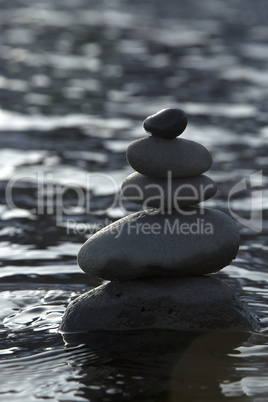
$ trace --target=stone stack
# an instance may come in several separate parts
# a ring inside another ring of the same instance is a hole
[[[154,115],[147,118],[144,123],[144,128],[152,135],[131,143],[127,150],[127,157],[129,164],[139,173],[134,173],[127,178],[123,183],[122,190],[123,195],[128,199],[142,205],[155,208],[159,208],[164,211],[180,210],[178,208],[194,205],[211,197],[216,193],[217,188],[215,183],[208,176],[201,174],[209,169],[212,163],[212,158],[206,148],[195,142],[176,138],[186,129],[187,119],[185,113],[178,109],[166,109]]]
[[[230,263],[236,256],[239,246],[239,233],[236,223],[227,215],[217,210],[204,208],[199,203],[210,198],[216,193],[217,187],[213,180],[203,174],[211,167],[212,159],[208,150],[198,143],[177,137],[183,132],[187,124],[187,117],[182,110],[173,108],[164,110],[144,120],[144,129],[151,135],[131,143],[127,150],[127,159],[136,172],[127,177],[122,185],[122,193],[127,200],[137,203],[148,209],[135,213],[117,221],[96,233],[83,246],[78,255],[78,263],[85,272],[92,276],[111,281],[79,297],[67,309],[61,327],[61,332],[77,332],[95,330],[123,330],[152,328],[184,330],[193,330],[252,326],[253,322],[251,315],[225,283],[217,278],[204,275],[218,271]]]

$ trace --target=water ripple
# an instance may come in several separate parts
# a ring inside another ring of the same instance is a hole
[[[268,279],[267,274],[267,146],[268,129],[267,108],[267,8],[265,2],[235,1],[226,5],[226,0],[177,2],[172,0],[148,2],[92,0],[89,6],[85,0],[33,2],[26,0],[3,1],[0,17],[1,24],[0,89],[1,98],[0,125],[0,256],[0,302],[0,357],[1,397],[5,401],[69,400],[116,401],[122,400],[167,401],[176,400],[213,402],[233,398],[252,401],[264,401],[267,394]],[[262,222],[261,230],[257,232],[240,224],[241,246],[237,259],[217,275],[228,283],[259,318],[261,325],[261,333],[227,334],[130,334],[123,336],[92,334],[85,339],[75,339],[77,346],[63,339],[57,330],[66,305],[78,295],[100,284],[99,280],[87,276],[76,265],[76,255],[82,243],[100,228],[136,209],[116,198],[122,181],[131,171],[125,159],[125,150],[130,142],[145,135],[142,125],[144,118],[162,108],[176,105],[183,108],[189,116],[189,124],[182,136],[201,143],[211,152],[214,162],[209,174],[219,185],[219,192],[207,205],[231,213],[247,221],[253,213],[252,224]],[[77,204],[77,192],[70,191],[70,184],[90,198],[91,206]],[[227,206],[229,192],[239,183],[246,183],[246,188],[235,195]],[[66,214],[58,219],[57,209],[63,200]],[[262,187],[252,179],[258,171],[262,181]],[[66,190],[64,200],[59,199],[62,189]],[[86,186],[90,175],[91,187]]]

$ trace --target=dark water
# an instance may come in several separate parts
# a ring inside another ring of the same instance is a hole
[[[1,0],[1,34],[0,89],[2,109],[0,113],[0,211],[1,293],[0,356],[0,400],[7,401],[170,401],[214,401],[229,400],[262,402],[268,399],[268,319],[267,220],[268,60],[267,1],[230,0],[178,1],[77,0],[55,1]],[[259,333],[231,333],[192,334],[161,332],[125,335],[115,334],[104,337],[94,333],[86,346],[83,339],[79,344],[65,344],[57,329],[66,306],[75,296],[101,283],[83,274],[76,264],[76,255],[84,240],[96,230],[138,208],[122,201],[118,194],[119,185],[131,170],[125,159],[125,149],[131,141],[144,135],[141,124],[148,115],[166,107],[175,105],[187,111],[190,123],[183,137],[201,142],[212,153],[214,162],[209,174],[220,186],[217,195],[206,203],[230,214],[239,221],[241,232],[241,246],[237,259],[217,275],[231,285],[254,313],[260,317],[261,329]]]

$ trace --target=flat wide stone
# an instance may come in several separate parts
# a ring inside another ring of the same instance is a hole
[[[202,175],[185,178],[177,178],[173,179],[171,176],[166,179],[148,177],[136,172],[127,177],[122,184],[121,191],[123,195],[127,200],[146,207],[159,208],[162,210],[169,210],[174,209],[178,211],[180,207],[184,207],[200,203],[214,196],[217,190],[216,183],[206,175]]]
[[[109,330],[108,331],[120,330],[155,329],[165,329],[185,331],[198,330],[209,330],[233,328],[247,328],[256,327],[257,323],[251,315],[246,306],[242,304],[229,286],[223,281],[214,277],[195,277],[191,278],[151,280],[143,281],[113,282],[100,286],[82,295],[69,304],[62,321],[60,331],[66,333]]]
[[[149,277],[172,277],[207,274],[218,271],[229,264],[236,256],[239,246],[240,237],[236,222],[227,215],[214,209],[187,208],[182,213],[164,214],[157,210],[150,210],[134,213],[109,225],[90,237],[80,250],[78,254],[78,262],[81,268],[91,276],[109,280],[131,280]]]
[[[196,176],[206,172],[210,167],[212,163],[212,158],[208,150],[203,146],[196,142],[180,138],[177,138],[171,141],[166,139],[153,136],[149,136],[132,142],[127,149],[127,158],[129,163],[133,169],[142,174],[147,176],[163,178],[167,177],[168,172],[172,172],[172,178]]]

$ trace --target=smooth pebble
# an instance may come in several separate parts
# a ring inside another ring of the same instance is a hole
[[[123,218],[102,229],[87,240],[78,253],[78,265],[91,276],[107,280],[132,280],[142,278],[188,276],[207,274],[218,271],[229,264],[236,256],[239,246],[240,236],[236,222],[226,214],[214,209],[192,207],[185,209],[183,214],[176,213],[170,214],[164,214],[157,210],[140,211]]]
[[[172,141],[158,137],[150,136],[132,142],[127,149],[127,160],[134,170],[144,175],[162,178],[167,177],[168,172],[172,172],[172,178],[196,176],[202,174],[210,168],[212,163],[212,158],[208,150],[199,143],[189,140],[177,138]]]
[[[159,208],[162,210],[170,210],[174,209],[180,212],[180,208],[200,203],[214,196],[217,190],[217,187],[214,181],[205,175],[201,175],[187,178],[178,178],[172,179],[172,177],[165,179],[149,177],[136,172],[127,177],[123,182],[121,188],[122,195],[129,201],[148,207]]]
[[[146,118],[143,124],[144,129],[151,134],[155,136],[164,138],[168,139],[172,139],[180,135],[185,129],[187,125],[187,117],[184,111],[180,109],[176,108],[166,108]]]

